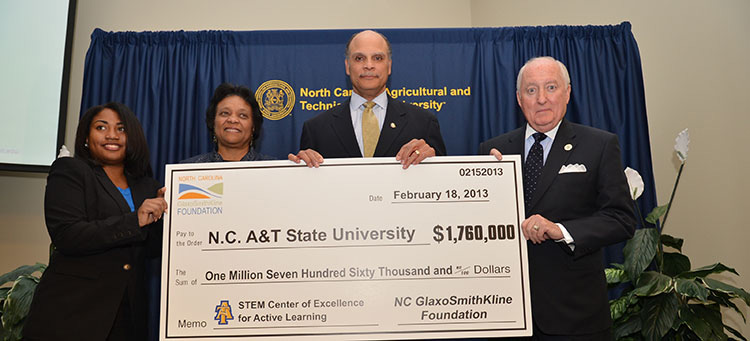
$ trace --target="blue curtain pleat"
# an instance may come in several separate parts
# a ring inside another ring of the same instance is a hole
[[[389,88],[470,88],[471,96],[439,98],[430,97],[398,98],[407,101],[446,101],[441,111],[435,111],[450,155],[475,155],[480,142],[518,127],[525,122],[515,97],[516,74],[525,61],[535,56],[550,55],[566,64],[571,76],[572,94],[566,117],[571,121],[597,127],[617,134],[620,139],[624,164],[639,171],[645,181],[645,191],[639,202],[643,212],[649,212],[656,204],[640,55],[628,21],[618,25],[475,28],[451,29],[380,29],[390,39],[393,51],[393,72],[388,83]],[[351,89],[344,67],[344,44],[355,30],[148,32],[105,32],[97,28],[92,34],[85,64],[81,114],[89,107],[111,101],[120,101],[132,108],[142,123],[151,151],[151,160],[157,178],[163,181],[164,165],[213,149],[205,124],[205,111],[214,88],[223,81],[242,84],[255,89],[267,80],[283,80],[295,89],[298,103],[287,117],[279,120],[265,120],[259,149],[263,153],[285,160],[287,153],[297,152],[302,123],[321,111],[302,110],[300,100],[343,103],[347,97],[300,98],[300,89]],[[606,249],[604,263],[623,262],[621,244]],[[158,298],[158,279],[151,279]]]

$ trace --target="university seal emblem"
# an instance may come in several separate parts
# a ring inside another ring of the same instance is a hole
[[[291,112],[294,107],[295,101],[295,96],[294,91],[288,83],[280,80],[270,80],[261,84],[255,93],[256,99],[259,103],[261,112],[264,117],[271,120],[279,120],[285,117]]]

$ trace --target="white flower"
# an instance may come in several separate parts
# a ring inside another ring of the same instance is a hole
[[[642,178],[640,174],[635,170],[629,167],[624,170],[630,190],[630,193],[633,200],[638,199],[642,194],[644,190],[644,183]]]
[[[675,147],[674,147],[681,162],[684,163],[688,156],[689,134],[688,130],[687,128],[678,134],[675,140],[676,142]]]
[[[72,156],[70,151],[69,151],[65,145],[61,145],[63,146],[61,147],[58,155],[58,158],[65,157],[70,157]]]

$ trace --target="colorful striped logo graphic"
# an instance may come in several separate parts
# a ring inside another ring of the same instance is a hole
[[[178,200],[189,199],[202,199],[221,198],[223,194],[223,182],[219,182],[205,189],[197,186],[183,183],[179,185]]]

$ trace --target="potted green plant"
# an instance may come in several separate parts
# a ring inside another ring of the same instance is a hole
[[[25,319],[28,314],[32,298],[42,272],[46,269],[46,265],[41,263],[37,263],[33,265],[27,265],[21,266],[14,270],[0,276],[0,319],[2,323],[0,326],[0,340],[7,341],[13,341],[21,339],[23,327]],[[41,274],[39,276],[35,275],[37,273]]]
[[[740,332],[724,324],[720,307],[732,308],[747,322],[736,303],[742,302],[750,307],[750,294],[743,289],[732,286],[708,276],[726,272],[739,275],[734,269],[719,263],[692,269],[689,258],[682,253],[683,239],[664,233],[667,220],[678,184],[687,159],[689,136],[686,128],[677,136],[675,150],[681,162],[668,204],[654,208],[644,220],[636,201],[643,191],[643,180],[637,172],[629,168],[625,170],[638,217],[643,227],[638,229],[623,249],[624,264],[615,264],[605,270],[608,283],[612,286],[628,283],[629,285],[619,298],[610,301],[610,311],[614,325],[612,330],[617,340],[731,340],[727,333],[741,340],[747,340]]]

